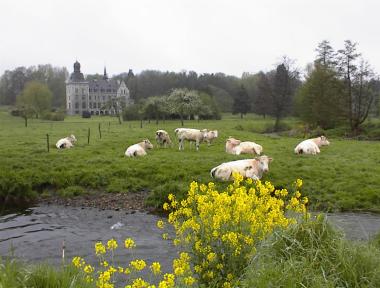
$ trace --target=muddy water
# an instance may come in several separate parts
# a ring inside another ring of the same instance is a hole
[[[98,241],[104,241],[114,238],[120,243],[124,243],[124,239],[131,236],[135,241],[137,246],[134,250],[118,249],[114,257],[115,263],[119,263],[124,266],[133,258],[145,259],[149,263],[158,260],[167,271],[171,266],[172,259],[176,257],[176,251],[171,242],[162,239],[162,230],[156,227],[156,223],[161,217],[143,212],[132,213],[123,211],[101,210],[94,208],[82,208],[59,206],[41,206],[28,209],[20,213],[0,216],[0,256],[12,254],[18,258],[34,261],[46,261],[57,265],[62,263],[62,243],[65,242],[65,254],[66,262],[70,261],[74,256],[82,256],[91,263],[97,263],[94,254],[94,243]],[[111,229],[111,226],[118,222],[124,224],[118,229]]]
[[[123,211],[101,210],[94,208],[82,208],[59,206],[42,206],[28,209],[20,213],[0,216],[0,255],[4,256],[13,253],[14,256],[31,261],[46,261],[58,265],[62,260],[62,242],[65,241],[65,255],[66,261],[70,261],[74,256],[80,255],[91,263],[96,263],[93,247],[96,241],[105,241],[111,238],[116,238],[120,244],[128,237],[135,239],[137,247],[133,250],[133,254],[125,249],[119,249],[115,256],[115,262],[123,265],[133,258],[145,259],[147,262],[160,261],[167,272],[170,268],[172,260],[176,255],[176,250],[170,242],[162,239],[162,231],[156,227],[156,221],[162,218],[158,216],[142,212],[131,213]],[[336,213],[334,214],[327,214],[328,220],[339,228],[343,229],[348,239],[359,240],[367,240],[380,231],[380,215],[365,213]],[[116,222],[120,222],[124,225],[117,229],[110,229]]]

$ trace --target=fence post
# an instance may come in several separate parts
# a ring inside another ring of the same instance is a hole
[[[100,139],[102,138],[101,129],[101,124],[100,122],[98,127],[99,131],[99,135]]]
[[[143,128],[143,120],[141,118],[140,123],[140,128]]]
[[[110,121],[108,124],[108,132],[110,132]]]
[[[47,140],[47,151],[50,152],[49,141],[49,134],[46,134]]]
[[[88,128],[88,145],[90,142],[90,128]]]

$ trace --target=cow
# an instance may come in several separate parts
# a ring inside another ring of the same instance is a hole
[[[319,137],[305,140],[298,144],[294,150],[295,154],[308,154],[315,155],[320,153],[320,149],[319,148],[323,146],[328,146],[330,143],[325,136],[321,136]]]
[[[147,154],[146,151],[147,149],[151,149],[154,147],[148,139],[146,139],[141,142],[130,146],[128,147],[124,155],[128,157],[143,156]]]
[[[239,160],[228,162],[223,163],[218,166],[211,169],[210,173],[211,177],[218,180],[225,181],[232,180],[233,172],[236,172],[246,178],[252,178],[253,180],[257,180],[261,179],[263,174],[269,171],[269,164],[273,159],[265,155],[251,159],[247,159]]]
[[[67,148],[68,149],[74,147],[74,143],[77,141],[76,137],[72,134],[70,136],[63,138],[59,139],[56,144],[56,147],[59,149],[63,149]]]
[[[172,143],[169,134],[164,130],[158,130],[155,132],[156,136],[155,138],[157,143],[160,147],[164,146],[165,147],[168,145],[170,145],[171,147]]]
[[[256,143],[251,141],[247,141],[241,142],[241,141],[231,137],[229,137],[226,142],[226,152],[230,154],[236,155],[245,154],[253,154],[260,155],[263,151],[263,147],[260,145]]]
[[[199,144],[203,141],[204,137],[204,132],[201,131],[197,129],[185,128],[178,128],[174,130],[176,135],[179,142],[179,150],[184,150],[184,141],[187,140],[191,142],[195,142],[197,152],[199,149]]]
[[[212,130],[204,129],[200,131],[203,132],[203,141],[207,142],[208,146],[210,146],[213,140],[214,139],[218,137],[218,131],[216,130]]]

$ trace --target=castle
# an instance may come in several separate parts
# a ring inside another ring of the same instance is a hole
[[[132,103],[132,99],[130,97],[129,90],[124,81],[118,81],[109,79],[106,72],[106,68],[104,68],[104,74],[102,79],[92,80],[86,81],[83,74],[80,70],[80,64],[77,60],[74,64],[74,71],[66,83],[66,110],[68,115],[81,114],[84,112],[88,112],[94,115],[111,115],[116,114],[115,107],[119,107],[119,102],[123,102],[127,105]],[[115,99],[118,99],[116,106],[115,104]]]

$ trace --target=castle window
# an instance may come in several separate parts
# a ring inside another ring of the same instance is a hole
[[[75,93],[78,93],[78,88],[75,88]]]
[[[85,92],[85,89],[83,87],[82,89],[82,93],[84,96]]]
[[[105,101],[105,96],[101,97],[103,98],[103,101]]]
[[[89,97],[89,100],[91,100],[91,94]]]
[[[82,109],[85,109],[86,107],[86,103],[84,101],[82,104]]]
[[[75,102],[75,109],[79,109],[79,102]]]
[[[107,88],[107,92],[111,92],[111,91],[110,87],[108,90]]]
[[[71,103],[67,103],[69,104],[69,109],[71,109]]]
[[[92,88],[89,88],[89,92],[92,92]]]
[[[116,89],[113,89],[113,93],[116,93]]]
[[[96,88],[94,88],[93,91],[96,92],[99,90]]]
[[[104,89],[102,88],[101,87],[100,92],[104,92]]]

